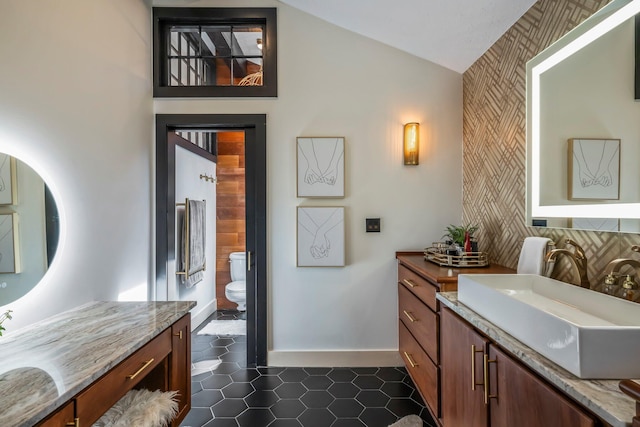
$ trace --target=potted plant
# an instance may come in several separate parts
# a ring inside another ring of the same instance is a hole
[[[445,228],[447,232],[442,237],[448,242],[452,242],[460,247],[464,247],[466,233],[468,233],[470,238],[472,238],[474,232],[478,230],[479,226],[475,225],[468,224],[463,226],[456,226],[452,224]]]

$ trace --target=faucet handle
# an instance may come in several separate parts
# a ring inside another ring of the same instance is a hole
[[[578,243],[571,239],[568,238],[565,240],[565,244],[570,245],[574,247],[575,253],[579,259],[585,260],[586,259],[586,255],[584,250]]]

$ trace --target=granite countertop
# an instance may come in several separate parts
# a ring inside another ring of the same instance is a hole
[[[635,415],[635,401],[620,391],[618,385],[620,380],[585,380],[577,377],[550,361],[482,317],[457,300],[457,292],[437,293],[437,299],[445,306],[452,310],[500,346],[505,349],[542,377],[595,414],[613,427],[630,427],[632,419]]]
[[[0,426],[31,426],[58,408],[187,313],[196,303],[191,301],[181,302],[92,302],[51,317],[6,335],[0,338]]]

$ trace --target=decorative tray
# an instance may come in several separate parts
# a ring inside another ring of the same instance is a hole
[[[483,252],[464,252],[460,255],[450,255],[443,253],[441,248],[430,247],[425,249],[425,259],[441,266],[458,267],[464,268],[485,267],[489,265],[488,258],[488,254]]]

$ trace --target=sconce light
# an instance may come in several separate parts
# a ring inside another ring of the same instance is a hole
[[[419,123],[413,123],[408,123],[404,125],[404,165],[419,165]]]
[[[256,41],[258,49],[262,50],[263,46],[263,42],[262,38],[257,38]]]

